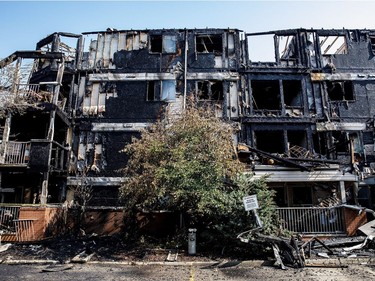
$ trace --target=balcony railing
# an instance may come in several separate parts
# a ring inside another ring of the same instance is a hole
[[[5,157],[4,162],[4,164],[9,164],[20,165],[27,164],[29,160],[30,146],[30,142],[19,142],[9,141],[7,144]]]
[[[277,211],[282,222],[282,227],[290,231],[299,233],[304,234],[344,234],[346,229],[344,221],[343,208],[339,207],[287,207],[285,208],[277,208]]]
[[[19,217],[19,213],[20,207],[18,206],[0,206],[0,231],[2,231],[2,234],[9,234],[16,233],[15,225],[14,221],[18,219]]]

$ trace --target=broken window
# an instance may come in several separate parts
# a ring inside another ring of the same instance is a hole
[[[347,48],[346,40],[345,36],[319,36],[319,39],[321,51],[322,56],[323,55],[347,54],[348,53]]]
[[[255,131],[256,147],[257,149],[268,152],[273,153],[284,153],[285,151],[284,140],[284,136],[283,131]]]
[[[161,100],[166,101],[174,101],[176,98],[176,84],[174,80],[164,80],[166,81],[162,81],[162,91]]]
[[[283,80],[282,83],[283,84],[284,102],[287,107],[302,107],[302,90],[301,81],[299,80]]]
[[[197,81],[198,95],[198,99],[201,100],[222,100],[224,99],[223,92],[223,85],[222,81],[199,81],[198,83]]]
[[[177,40],[175,35],[150,35],[150,51],[153,53],[175,53],[176,51],[176,42]]]
[[[338,81],[330,82],[332,81],[328,81],[326,82],[328,95],[331,101],[350,101],[354,100],[354,94],[352,81]]]
[[[255,111],[256,109],[265,110],[263,109],[271,110],[280,110],[280,95],[279,80],[252,80],[251,82],[253,101]]]
[[[214,53],[218,55],[222,54],[223,45],[222,41],[222,37],[221,33],[216,35],[197,35],[196,38],[196,51],[199,53]]]

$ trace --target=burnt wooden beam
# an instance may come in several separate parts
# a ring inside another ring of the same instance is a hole
[[[82,35],[80,35],[71,33],[61,32],[55,32],[40,40],[36,45],[36,49],[39,49],[44,46],[50,43],[52,43],[53,39],[55,35],[60,35],[65,37],[78,38]]]
[[[249,149],[251,151],[259,154],[270,158],[282,163],[286,164],[288,166],[295,167],[305,171],[309,171],[312,170],[304,165],[299,164],[293,161],[280,157],[273,155],[272,154],[255,148],[248,146],[247,146]]]
[[[14,62],[17,58],[36,59],[40,58],[51,59],[57,59],[61,60],[63,58],[63,54],[59,52],[48,52],[42,51],[38,50],[40,51],[17,51],[0,61],[0,69]]]

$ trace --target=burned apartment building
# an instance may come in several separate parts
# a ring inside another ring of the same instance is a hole
[[[75,186],[87,185],[93,188],[92,206],[119,206],[118,189],[124,181],[121,170],[126,164],[126,156],[121,149],[134,138],[140,136],[140,130],[159,120],[171,121],[184,109],[191,98],[206,106],[213,108],[216,116],[232,122],[238,129],[235,141],[239,158],[247,163],[255,178],[267,176],[268,185],[276,191],[279,210],[291,230],[307,233],[348,233],[348,218],[340,211],[334,213],[336,223],[321,230],[315,221],[306,226],[285,217],[292,214],[296,217],[316,216],[306,210],[336,206],[362,206],[372,208],[375,160],[373,132],[374,128],[375,70],[375,30],[331,30],[299,29],[257,33],[246,33],[237,29],[187,29],[121,30],[107,29],[106,31],[77,34],[55,33],[39,41],[34,51],[19,51],[0,61],[0,69],[13,64],[16,71],[8,92],[33,104],[22,114],[15,112],[6,115],[2,120],[3,135],[0,149],[1,203],[60,204],[73,200]],[[18,74],[25,59],[32,61],[30,74],[24,82]],[[271,54],[266,59],[253,57],[260,49]]]

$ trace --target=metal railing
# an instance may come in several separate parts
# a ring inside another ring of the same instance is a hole
[[[17,164],[15,165],[23,164],[27,164],[29,160],[30,148],[30,142],[19,142],[9,141],[7,144],[6,148],[6,152],[4,162],[4,164]]]
[[[30,219],[22,219],[20,220],[14,220],[15,227],[16,231],[17,241],[20,242],[31,241],[35,240],[34,221],[36,220]]]
[[[341,207],[287,207],[283,208],[276,208],[282,223],[282,227],[290,231],[305,234],[343,234],[346,232],[344,220],[344,209]]]
[[[18,206],[0,206],[0,230],[1,230],[3,234],[8,234],[15,233],[16,231],[15,227],[14,220],[17,220],[19,217],[19,213],[20,207]]]
[[[18,84],[17,87],[17,93],[20,97],[25,98],[33,97],[34,96],[38,96],[39,91],[40,89],[40,85],[38,84]]]

